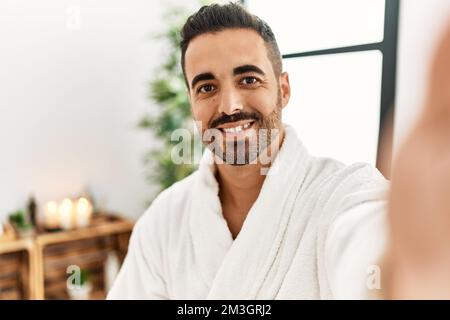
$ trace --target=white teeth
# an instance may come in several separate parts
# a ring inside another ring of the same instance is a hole
[[[228,128],[224,128],[224,131],[227,133],[235,133],[239,132],[243,130],[243,127],[241,126],[236,126],[238,127]]]
[[[241,131],[246,129],[250,127],[251,123],[247,123],[247,124],[235,127],[229,128],[223,128],[223,131],[227,133],[234,133],[241,132]]]

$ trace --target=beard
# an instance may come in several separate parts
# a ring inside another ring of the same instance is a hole
[[[241,112],[230,115],[224,115],[212,121],[204,137],[204,141],[207,147],[216,155],[218,162],[236,166],[255,164],[265,156],[270,157],[272,151],[271,145],[278,149],[278,145],[272,144],[279,135],[281,124],[281,109],[282,109],[280,92],[278,94],[277,101],[275,109],[267,117],[258,112]],[[240,139],[234,139],[224,138],[224,132],[216,127],[222,124],[235,122],[243,120],[249,120],[253,122],[247,131],[252,130],[251,134]]]

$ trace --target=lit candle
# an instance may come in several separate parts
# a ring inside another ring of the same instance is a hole
[[[46,228],[51,229],[55,229],[59,227],[59,223],[58,206],[56,202],[52,201],[49,201],[44,208],[44,214],[45,212],[44,220],[44,224]]]
[[[93,208],[91,204],[87,199],[82,197],[78,199],[76,209],[76,216],[77,226],[80,227],[85,227],[89,225],[91,219]]]
[[[70,229],[73,227],[74,223],[74,219],[73,214],[74,216],[73,208],[73,204],[71,199],[65,198],[61,203],[59,207],[59,210],[60,224],[63,229]]]

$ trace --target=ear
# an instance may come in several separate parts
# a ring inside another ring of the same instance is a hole
[[[291,92],[289,80],[289,76],[287,72],[283,72],[280,76],[280,82],[279,80],[280,85],[281,95],[282,108],[283,108],[288,104],[290,97]]]

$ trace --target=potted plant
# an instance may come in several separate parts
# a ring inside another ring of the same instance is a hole
[[[23,210],[17,210],[9,216],[9,220],[11,224],[16,231],[21,237],[32,236],[34,232],[32,224],[27,220],[25,211]]]
[[[69,280],[69,284],[67,289],[70,299],[75,300],[88,300],[92,291],[92,285],[89,279],[89,275],[88,271],[84,269],[80,269],[78,273],[73,273]]]

